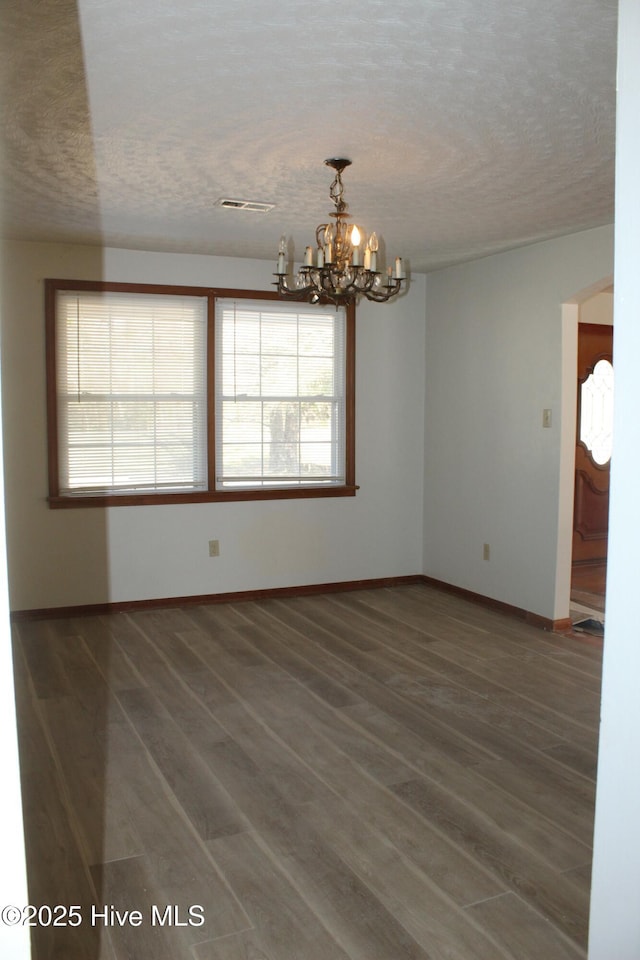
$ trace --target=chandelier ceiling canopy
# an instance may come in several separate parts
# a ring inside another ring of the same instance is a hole
[[[350,219],[343,196],[342,171],[352,163],[349,159],[335,158],[324,161],[336,172],[328,193],[336,208],[329,215],[333,220],[316,227],[315,248],[307,245],[303,262],[295,276],[288,276],[286,261],[286,237],[281,237],[275,283],[279,296],[314,303],[324,299],[341,306],[354,302],[361,296],[376,302],[384,302],[398,294],[406,278],[402,258],[396,257],[394,268],[389,266],[384,277],[378,269],[378,239],[374,231],[365,241],[365,234],[357,225],[346,222]]]

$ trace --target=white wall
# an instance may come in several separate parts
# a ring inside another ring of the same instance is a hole
[[[423,486],[425,277],[414,277],[407,295],[387,305],[363,304],[357,310],[356,383],[356,480],[361,488],[355,498],[57,510],[47,507],[43,295],[42,280],[46,277],[208,285],[268,290],[272,263],[19,242],[10,245],[10,277],[6,292],[5,417],[10,598],[13,610],[205,594],[415,574],[421,571],[422,490]],[[220,540],[221,557],[209,559],[207,541]]]
[[[638,251],[640,247],[640,106],[640,6],[636,0],[621,0],[619,8],[616,211],[615,327],[614,344],[615,387],[614,450],[612,461],[606,618],[604,648],[604,665],[593,868],[589,960],[637,960],[640,956],[640,642],[637,617],[640,527],[640,500],[638,493],[640,470],[640,383],[637,372],[640,353],[640,286],[638,282]]]
[[[558,540],[561,438],[562,360],[562,304],[613,271],[613,228],[605,227],[511,251],[434,273],[427,277],[424,572],[429,576],[524,609],[550,619],[556,619],[556,556]],[[552,409],[552,428],[542,429],[542,415],[544,408]],[[483,560],[484,543],[490,544],[490,561]]]

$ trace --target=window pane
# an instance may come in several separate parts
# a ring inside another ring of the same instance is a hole
[[[326,396],[332,396],[334,392],[334,362],[332,357],[302,357],[299,361],[299,371],[300,393],[304,395],[315,396],[319,395]]]
[[[247,478],[260,477],[263,471],[262,460],[263,449],[261,444],[243,444],[229,443],[225,449],[226,464],[230,480]]]
[[[236,356],[231,355],[225,359],[222,376],[222,392],[227,396],[241,396],[245,395],[260,396],[260,360],[258,355],[246,356],[240,354]]]
[[[299,324],[299,354],[304,355],[333,357],[334,351],[334,326],[325,322],[320,322],[314,317],[305,317],[301,316]]]
[[[311,475],[325,475],[329,476],[332,470],[332,466],[334,455],[333,446],[330,441],[326,443],[307,443],[301,444],[301,456],[302,472]]]
[[[297,355],[297,317],[291,318],[265,313],[262,318],[261,329],[261,351],[263,355]]]
[[[323,402],[303,403],[301,411],[302,418],[301,423],[301,440],[306,442],[318,440],[324,442],[332,439],[334,428],[333,412],[334,404]]]
[[[233,436],[238,443],[262,443],[262,403],[233,401],[224,403],[222,407],[223,416],[222,425],[223,432],[229,436]]]
[[[295,403],[279,402],[281,403],[265,403],[263,409],[263,418],[265,437],[265,473],[270,476],[299,476],[299,405]]]
[[[287,396],[296,397],[298,393],[297,358],[284,356],[267,356],[263,355],[261,367],[261,394],[267,396]]]
[[[244,311],[239,317],[231,310],[225,314],[222,326],[222,348],[224,353],[230,355],[248,353],[258,355],[260,351],[260,314],[256,311]]]

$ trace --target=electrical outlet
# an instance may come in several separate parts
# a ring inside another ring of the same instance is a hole
[[[218,557],[220,554],[220,549],[219,540],[209,540],[209,557]]]
[[[486,544],[483,544],[483,558],[486,562],[490,560],[490,546],[488,543],[484,543]]]

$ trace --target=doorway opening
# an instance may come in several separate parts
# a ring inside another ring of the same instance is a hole
[[[607,557],[609,477],[613,405],[613,287],[610,280],[605,280],[580,294],[572,303],[563,305],[563,394],[565,398],[563,432],[563,470],[564,529],[559,532],[566,537],[564,556],[568,568],[566,600],[569,614],[574,631],[603,636],[604,631]]]

